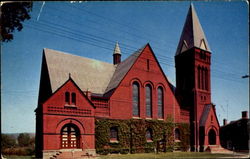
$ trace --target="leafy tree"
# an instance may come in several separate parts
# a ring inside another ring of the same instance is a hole
[[[9,148],[17,146],[16,145],[16,140],[14,136],[5,134],[1,134],[1,147],[4,148]]]
[[[19,146],[23,147],[28,146],[29,146],[30,142],[30,135],[27,133],[20,133],[17,139],[18,141]]]
[[[32,7],[33,3],[31,2],[2,2],[1,5],[0,14],[1,14],[0,18],[1,26],[1,38],[0,40],[4,42],[8,42],[12,40],[13,38],[13,34],[12,34],[16,28],[19,31],[21,31],[23,27],[22,22],[27,19],[27,20],[31,18],[30,17],[29,13],[32,9]]]

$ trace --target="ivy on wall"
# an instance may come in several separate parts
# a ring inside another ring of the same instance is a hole
[[[96,127],[95,129],[96,135],[95,134],[96,146],[96,150],[98,154],[120,153],[124,154],[129,153],[154,152],[155,150],[164,152],[169,151],[173,151],[175,143],[174,142],[174,136],[173,131],[175,126],[179,127],[181,134],[181,141],[178,146],[184,151],[188,150],[189,146],[189,125],[182,123],[175,124],[170,120],[165,121],[157,120],[152,120],[136,119],[126,120],[96,119],[95,123]],[[110,127],[116,127],[118,131],[118,142],[110,142]],[[152,141],[148,142],[146,139],[146,130],[151,128],[152,132]]]

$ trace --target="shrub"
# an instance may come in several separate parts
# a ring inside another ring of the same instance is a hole
[[[184,151],[189,148],[189,125],[181,123],[173,124],[171,119],[169,117],[167,121],[151,120],[136,119],[126,120],[122,120],[100,119],[96,119],[96,150],[98,154],[121,153],[135,153],[150,152],[154,152],[155,148],[158,148],[158,151],[163,151],[172,152],[174,149],[174,140],[173,131],[175,126],[179,127],[181,135],[181,142],[177,144],[179,144],[178,148]],[[118,143],[110,143],[110,127],[118,127]],[[149,127],[152,131],[152,142],[146,142],[146,131]],[[159,147],[160,140],[162,145]]]

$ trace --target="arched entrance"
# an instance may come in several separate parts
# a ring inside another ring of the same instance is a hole
[[[215,145],[216,143],[216,133],[214,129],[210,129],[208,135],[209,145]]]
[[[79,148],[80,146],[80,132],[77,126],[73,124],[66,124],[61,130],[61,147],[64,148]]]

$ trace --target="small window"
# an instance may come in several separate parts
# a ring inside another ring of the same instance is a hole
[[[73,106],[74,105],[76,104],[76,94],[75,93],[71,93],[71,98],[72,102],[71,100]]]
[[[71,93],[67,92],[65,94],[65,103],[68,104],[69,104],[70,98],[70,94]]]
[[[177,127],[175,130],[175,140],[180,140],[180,131]]]
[[[118,141],[118,131],[117,127],[111,127],[110,130],[110,141]]]
[[[148,62],[150,62],[148,58],[147,60],[147,68],[148,72],[150,68],[150,63]]]
[[[146,131],[146,138],[147,142],[151,142],[152,140],[152,131],[149,127]]]

